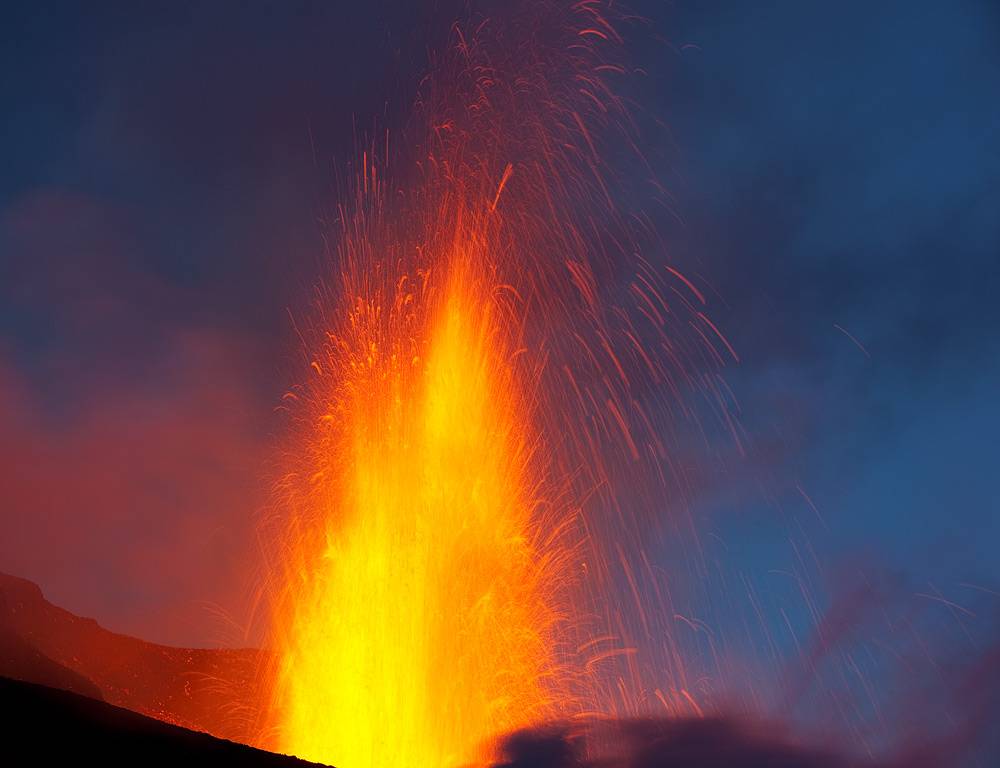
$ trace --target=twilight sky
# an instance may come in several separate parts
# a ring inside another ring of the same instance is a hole
[[[0,24],[0,535],[0,569],[36,580],[53,602],[123,632],[174,644],[242,643],[257,561],[255,527],[280,418],[273,409],[298,372],[291,321],[324,269],[321,217],[365,127],[398,121],[463,3],[441,2],[142,3],[24,3]],[[731,458],[692,511],[714,540],[724,542],[729,566],[766,594],[802,536],[831,574],[860,559],[902,576],[909,591],[959,603],[1000,586],[1000,510],[997,499],[1000,369],[1000,11],[990,2],[716,3],[632,3],[652,20],[648,37],[634,49],[657,98],[644,106],[669,127],[650,149],[664,159],[679,221],[664,221],[669,248],[715,289],[714,316],[743,360],[728,375],[750,437],[748,456]],[[715,621],[734,620],[716,606]]]

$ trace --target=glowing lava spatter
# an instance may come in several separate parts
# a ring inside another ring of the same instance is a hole
[[[513,729],[554,717],[639,711],[648,698],[669,707],[684,689],[678,654],[642,607],[625,617],[614,584],[626,584],[626,599],[638,599],[637,570],[621,553],[641,538],[642,496],[663,494],[628,482],[642,472],[664,479],[664,449],[640,391],[650,381],[674,395],[684,383],[691,354],[706,355],[689,333],[670,333],[699,323],[698,290],[681,286],[669,303],[662,296],[670,274],[635,256],[652,229],[646,218],[618,214],[602,148],[635,147],[626,110],[609,83],[625,71],[605,58],[605,48],[620,42],[597,1],[585,0],[567,9],[556,3],[531,4],[527,30],[514,25],[484,46],[456,31],[455,66],[424,89],[417,117],[427,123],[409,149],[416,155],[416,182],[404,189],[386,184],[389,139],[364,151],[354,201],[337,212],[336,255],[338,275],[306,342],[312,378],[287,398],[299,425],[277,502],[286,526],[272,579],[274,669],[270,746],[345,768],[440,767],[489,762],[492,740]],[[650,663],[677,688],[641,690],[630,621],[664,653]],[[606,296],[621,283],[639,311],[621,311]],[[622,515],[617,492],[629,492],[634,512]],[[604,516],[587,516],[586,503],[604,503]],[[708,330],[694,329],[714,355]],[[594,546],[585,534],[597,530],[603,543]]]

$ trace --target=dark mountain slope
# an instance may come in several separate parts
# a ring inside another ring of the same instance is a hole
[[[254,649],[186,649],[163,646],[108,631],[92,619],[81,618],[46,601],[37,584],[0,573],[0,675],[35,682],[91,696],[177,725],[245,743],[255,743],[258,720],[255,704],[262,699],[258,677],[262,652]]]
[[[0,677],[0,709],[3,713],[3,763],[11,765],[162,766],[210,765],[216,768],[243,766],[254,768],[305,768],[316,764],[219,739],[146,717],[133,712],[69,692]]]

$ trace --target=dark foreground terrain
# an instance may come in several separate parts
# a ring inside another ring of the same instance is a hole
[[[255,743],[260,723],[254,705],[261,700],[259,676],[263,654],[257,649],[189,649],[169,647],[111,632],[89,618],[79,617],[48,602],[37,585],[29,581],[0,573],[0,675],[73,692],[187,728],[243,743]]]
[[[302,768],[315,765],[295,758],[274,754],[172,725],[71,692],[0,677],[0,710],[3,714],[2,720],[4,765],[167,766],[246,766],[264,768]]]

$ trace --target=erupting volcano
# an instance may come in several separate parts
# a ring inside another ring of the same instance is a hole
[[[17,157],[0,183],[0,322],[0,403],[0,704],[11,717],[0,761],[21,750],[44,764],[202,763],[296,767],[306,759],[341,768],[708,768],[771,765],[819,768],[987,765],[1000,746],[988,733],[1000,694],[993,533],[991,451],[1000,422],[985,349],[999,327],[991,314],[997,242],[982,127],[997,122],[974,78],[997,64],[982,10],[828,8],[671,5],[663,26],[630,14],[614,0],[394,1],[378,8],[307,0],[295,3],[176,3],[134,11],[132,4],[10,13],[10,82],[0,82]],[[961,252],[940,288],[942,247]]]
[[[612,201],[613,180],[600,149],[629,138],[628,116],[612,82],[626,71],[608,57],[622,42],[598,2],[582,2],[569,11],[545,3],[499,31],[486,21],[467,34],[456,26],[454,49],[425,88],[404,152],[375,141],[363,152],[352,205],[338,208],[335,255],[337,277],[322,295],[307,347],[311,379],[285,399],[300,425],[276,506],[288,524],[275,560],[273,642],[277,652],[271,725],[280,750],[349,768],[398,765],[451,766],[489,762],[498,736],[528,725],[614,707],[594,695],[602,681],[583,665],[629,653],[621,627],[596,631],[617,612],[600,606],[607,595],[587,596],[607,568],[586,542],[583,496],[616,490],[615,457],[660,459],[660,442],[632,423],[643,418],[629,382],[670,373],[634,328],[632,313],[607,302],[600,278],[639,262],[620,258],[639,249]],[[652,266],[632,283],[646,319],[678,363],[685,341],[666,338],[667,315],[687,316],[701,295],[684,277],[679,312],[663,301]],[[416,167],[402,188],[392,173],[401,157]]]

